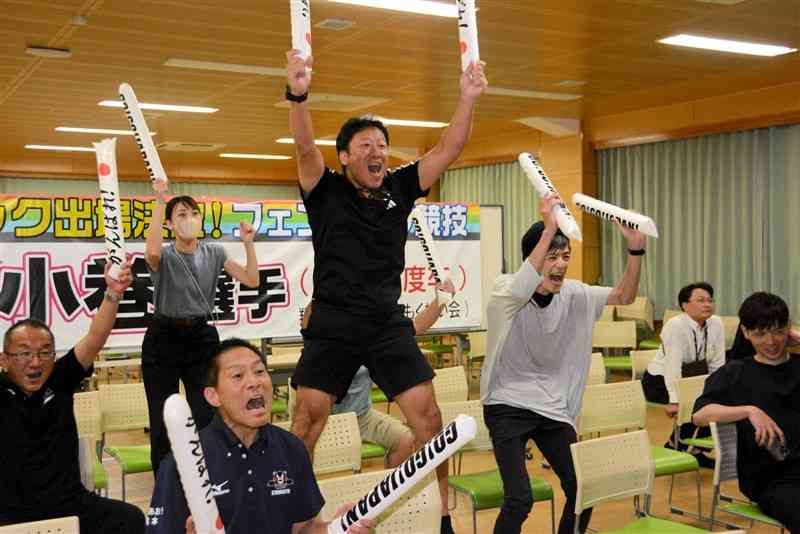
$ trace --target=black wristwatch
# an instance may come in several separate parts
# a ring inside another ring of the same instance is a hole
[[[645,250],[643,247],[642,249],[638,249],[634,250],[628,249],[628,251],[629,255],[636,256],[641,256],[645,255]]]
[[[287,83],[286,87],[285,98],[290,101],[298,103],[301,103],[307,100],[308,96],[307,90],[304,94],[298,96],[293,94],[289,85]]]

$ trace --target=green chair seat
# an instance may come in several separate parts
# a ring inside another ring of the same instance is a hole
[[[700,448],[709,450],[713,450],[713,441],[711,437],[707,437],[705,438],[691,438],[682,440],[685,444]]]
[[[651,447],[651,451],[655,466],[655,477],[672,475],[699,470],[699,465],[697,459],[691,454],[661,447]]]
[[[445,344],[433,343],[425,344],[420,347],[431,352],[435,354],[444,354],[453,352],[453,345]]]
[[[660,347],[661,343],[660,339],[645,339],[640,342],[638,346],[639,350],[656,350]]]
[[[718,507],[719,510],[753,520],[765,523],[780,528],[784,528],[780,522],[763,513],[757,505],[752,503],[748,503],[734,502],[736,503],[723,504]]]
[[[673,522],[648,516],[636,520],[619,529],[611,530],[603,530],[603,534],[698,534],[703,533],[708,534],[707,530],[697,528],[686,524]]]
[[[372,388],[370,395],[370,399],[373,404],[378,403],[383,403],[388,402],[388,398],[384,392],[378,388]]]
[[[140,446],[106,447],[106,451],[120,463],[123,474],[143,473],[152,471],[149,445],[144,445]]]
[[[284,399],[273,399],[271,409],[271,414],[274,415],[280,414],[280,415],[288,413],[288,401]]]
[[[363,441],[361,448],[361,458],[366,459],[383,458],[386,454],[385,448],[377,444],[367,441]]]
[[[502,479],[498,470],[463,475],[450,475],[448,484],[457,491],[469,494],[472,499],[475,510],[497,508],[502,505],[504,493]],[[545,501],[553,499],[553,490],[550,484],[545,480],[531,477],[530,481],[533,494],[534,501]]]
[[[630,356],[608,356],[603,358],[604,364],[607,370],[625,370],[629,371],[632,370],[632,364]]]
[[[100,459],[96,459],[94,467],[94,486],[95,490],[104,490],[108,488],[108,478],[106,472],[102,463]]]

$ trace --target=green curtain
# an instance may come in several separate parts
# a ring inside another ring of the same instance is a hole
[[[235,198],[281,200],[300,199],[299,190],[296,185],[254,185],[170,182],[170,194],[197,196],[217,196]],[[66,180],[8,177],[0,177],[0,194],[32,193],[90,195],[97,195],[97,186],[96,180]],[[120,194],[124,196],[145,196],[152,195],[153,191],[149,182],[133,182],[121,181],[120,186]]]
[[[441,181],[441,200],[503,205],[504,245],[505,256],[504,261],[504,271],[516,271],[522,260],[520,246],[522,236],[532,223],[540,218],[538,211],[538,196],[528,181],[521,168],[516,162],[478,166],[447,171]]]
[[[795,319],[800,311],[800,242],[793,236],[794,216],[800,196],[800,124],[705,136],[697,138],[610,149],[598,151],[598,173],[600,197],[608,202],[639,211],[653,218],[659,227],[660,239],[649,239],[640,293],[654,301],[656,318],[667,308],[678,309],[677,292],[684,285],[697,280],[709,281],[715,288],[716,312],[721,315],[736,315],[741,301],[754,291],[769,291],[780,295],[787,301]],[[609,285],[618,280],[624,267],[625,249],[621,235],[611,224],[603,224],[602,249],[603,283]]]

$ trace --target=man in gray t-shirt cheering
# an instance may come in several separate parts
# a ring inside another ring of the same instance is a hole
[[[627,241],[629,255],[623,277],[615,288],[592,286],[565,278],[570,259],[570,242],[557,226],[552,207],[563,201],[557,196],[549,195],[541,199],[540,208],[543,220],[534,224],[522,238],[523,264],[515,274],[499,276],[488,304],[487,358],[481,376],[481,397],[496,459],[504,485],[504,501],[494,528],[495,534],[514,534],[519,532],[533,505],[533,498],[525,463],[525,444],[532,438],[560,480],[566,499],[559,527],[559,534],[574,533],[576,482],[569,445],[577,440],[575,425],[587,379],[592,343],[593,324],[601,315],[604,305],[631,304],[638,290],[645,235],[617,224]],[[581,517],[579,531],[585,532],[592,511],[587,509]]]

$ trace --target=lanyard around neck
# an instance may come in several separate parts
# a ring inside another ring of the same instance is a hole
[[[708,342],[708,324],[706,323],[703,328],[704,340],[703,349],[702,351],[703,359],[706,359],[707,354]],[[700,354],[700,350],[698,346],[696,332],[694,328],[692,328],[692,332],[694,344],[695,352],[695,362],[699,359]]]

